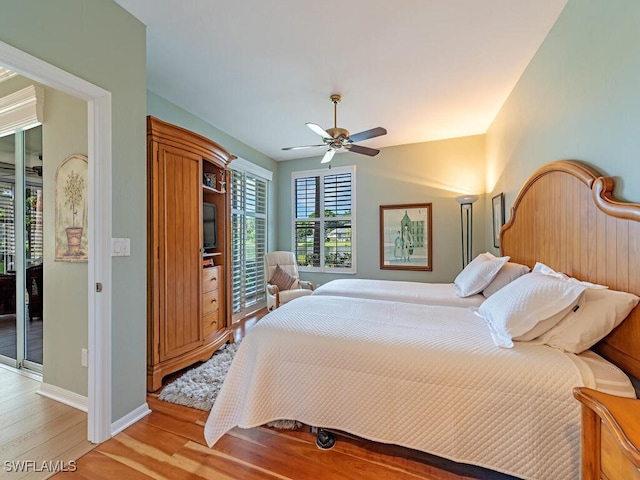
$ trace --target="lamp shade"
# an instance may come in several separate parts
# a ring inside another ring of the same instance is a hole
[[[470,205],[477,201],[480,197],[477,195],[463,195],[461,196],[455,197],[455,199],[459,204],[464,205]]]

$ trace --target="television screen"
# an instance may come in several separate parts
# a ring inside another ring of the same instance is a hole
[[[206,248],[217,248],[217,213],[215,204],[207,203],[203,203],[203,246]]]

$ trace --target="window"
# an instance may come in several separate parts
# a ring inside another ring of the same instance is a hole
[[[355,230],[351,222],[355,217],[355,166],[293,173],[293,193],[294,213],[293,228],[294,236],[293,241],[295,253],[300,270],[342,273],[355,273]]]
[[[267,180],[249,172],[232,170],[230,187],[231,207],[232,280],[232,311],[235,316],[254,306],[259,306],[265,299],[264,256],[266,252],[267,238]]]

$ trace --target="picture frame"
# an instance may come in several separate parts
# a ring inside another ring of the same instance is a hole
[[[380,205],[380,269],[401,270],[432,271],[432,203],[415,203],[411,204]]]
[[[88,248],[88,208],[87,197],[88,175],[88,159],[86,155],[71,155],[63,160],[56,169],[55,180],[55,262],[87,262],[89,253]]]
[[[500,248],[500,233],[501,229],[505,222],[505,208],[504,193],[500,193],[492,198],[492,214],[493,236],[493,243],[495,248]]]

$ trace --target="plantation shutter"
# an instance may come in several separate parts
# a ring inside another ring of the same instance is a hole
[[[231,170],[231,217],[232,239],[232,302],[233,314],[239,314],[250,307],[258,305],[265,301],[264,256],[266,252],[267,238],[267,180],[249,172]]]
[[[301,271],[311,271],[355,273],[355,229],[351,221],[355,218],[355,166],[320,171],[296,172],[292,175],[294,211],[293,228],[293,241],[296,260]]]
[[[15,235],[14,212],[14,198],[13,185],[2,183],[0,186],[0,263],[2,263],[0,270],[3,273],[7,271],[9,265],[13,263],[15,254]]]

